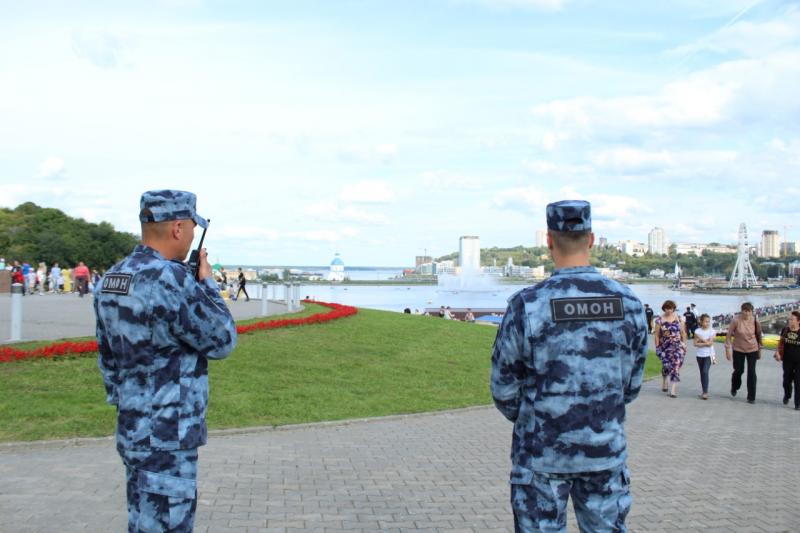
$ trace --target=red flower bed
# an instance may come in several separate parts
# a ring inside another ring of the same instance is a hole
[[[36,358],[49,358],[60,356],[82,355],[92,353],[97,353],[98,346],[96,341],[87,341],[77,342],[65,341],[44,346],[30,350],[22,350],[9,347],[0,347],[0,363]],[[325,313],[318,313],[304,318],[288,319],[276,319],[237,326],[237,333],[244,334],[256,331],[286,327],[318,324],[357,314],[357,308],[339,304],[304,300],[304,303],[312,303],[333,309]]]

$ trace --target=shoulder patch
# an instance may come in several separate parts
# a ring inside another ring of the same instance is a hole
[[[573,321],[618,320],[624,319],[624,309],[621,297],[588,297],[584,298],[559,298],[550,300],[553,320],[556,322]]]
[[[127,295],[130,289],[132,278],[132,274],[106,274],[103,278],[101,293],[109,293]]]

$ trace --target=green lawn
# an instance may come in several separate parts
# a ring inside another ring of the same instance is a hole
[[[210,388],[209,428],[222,428],[274,425],[430,411],[491,403],[488,387],[490,352],[496,330],[490,327],[359,308],[358,315],[320,325],[272,330],[240,336],[237,348],[227,360],[209,362]],[[110,435],[114,429],[114,409],[106,404],[95,357],[0,363],[0,441],[29,440]],[[648,373],[659,374],[660,364],[652,354],[648,359]],[[308,305],[297,317],[326,310],[320,306]]]

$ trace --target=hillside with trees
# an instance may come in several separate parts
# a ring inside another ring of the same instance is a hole
[[[129,233],[116,231],[112,225],[106,222],[97,224],[88,222],[83,219],[70,217],[58,209],[41,207],[31,202],[26,202],[13,209],[0,207],[0,256],[11,262],[15,260],[26,261],[33,265],[41,261],[45,262],[48,266],[55,262],[67,266],[73,266],[83,260],[90,268],[105,269],[111,266],[128,254],[138,242],[138,237]]]
[[[673,272],[676,264],[680,267],[684,276],[706,276],[729,277],[733,269],[736,259],[736,254],[725,254],[706,251],[701,256],[681,254],[677,255],[673,246],[669,254],[664,256],[647,254],[637,257],[626,255],[616,248],[608,246],[604,247],[594,246],[591,251],[591,261],[594,266],[618,268],[627,272],[644,277],[648,275],[651,270],[660,269],[668,273]],[[510,256],[515,265],[534,267],[544,265],[546,270],[551,271],[554,266],[546,247],[531,247],[517,246],[512,248],[501,248],[495,247],[481,249],[481,266],[488,266],[504,266]],[[776,259],[765,259],[751,256],[751,262],[757,276],[761,278],[775,277],[787,271],[781,264],[800,259],[797,255]],[[436,259],[436,261],[447,260],[458,261],[458,251]]]

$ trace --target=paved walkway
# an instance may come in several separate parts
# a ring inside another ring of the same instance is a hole
[[[23,317],[22,340],[48,340],[75,337],[95,336],[95,318],[93,308],[93,299],[90,295],[80,299],[77,293],[56,295],[47,294],[40,296],[36,294],[23,297]],[[261,310],[261,300],[252,299],[248,302],[242,299],[227,302],[236,321],[259,317]],[[11,294],[1,294],[0,299],[0,343],[8,342],[10,330]],[[281,314],[287,312],[285,303],[270,300],[270,314]]]
[[[213,436],[202,452],[196,532],[321,531],[512,531],[507,480],[511,425],[491,407],[442,413]],[[800,473],[800,413],[782,405],[778,366],[768,352],[759,364],[759,395],[755,406],[728,395],[730,364],[723,360],[712,371],[711,401],[698,400],[699,379],[694,358],[688,358],[678,399],[670,399],[660,392],[660,379],[649,382],[629,411],[628,428],[634,501],[628,524],[632,532],[797,532],[800,527],[798,496]],[[0,532],[100,532],[125,530],[125,505],[123,471],[110,438],[73,444],[42,444],[0,447]]]

